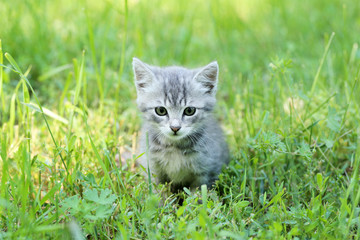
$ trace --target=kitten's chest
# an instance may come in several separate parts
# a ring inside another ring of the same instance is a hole
[[[157,167],[156,171],[161,171],[161,173],[165,173],[170,179],[171,181],[176,182],[183,182],[189,180],[189,178],[193,177],[198,174],[201,170],[200,163],[201,157],[199,153],[191,149],[178,149],[174,147],[168,147],[161,150],[162,151],[151,152],[151,158],[154,163],[154,167]]]

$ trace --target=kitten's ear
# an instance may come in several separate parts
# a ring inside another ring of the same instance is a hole
[[[135,82],[137,90],[142,90],[148,86],[153,80],[155,77],[153,73],[147,65],[138,59],[134,57],[133,60],[132,65],[133,63],[133,69],[135,78]]]
[[[217,61],[214,61],[199,70],[194,77],[194,81],[195,80],[201,83],[206,90],[206,93],[214,95],[216,92],[218,76],[219,69]]]

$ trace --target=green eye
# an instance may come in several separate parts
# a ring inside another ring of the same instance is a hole
[[[184,114],[184,115],[189,116],[191,116],[195,114],[196,110],[196,108],[194,107],[187,107],[186,109],[185,107]]]
[[[167,111],[165,107],[156,107],[155,110],[156,114],[160,116],[165,116],[167,113]]]

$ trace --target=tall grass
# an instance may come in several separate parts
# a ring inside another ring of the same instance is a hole
[[[0,238],[22,239],[26,238],[57,239],[63,238],[118,239],[150,238],[203,239],[227,238],[242,239],[253,238],[290,239],[295,238],[334,239],[359,239],[360,216],[359,159],[359,91],[360,55],[358,34],[360,5],[354,0],[337,1],[234,1],[230,0],[192,1],[63,1],[16,0],[1,2],[2,25],[0,32]],[[168,186],[154,185],[140,174],[143,169],[134,167],[138,133],[141,121],[136,107],[131,62],[133,55],[155,65],[183,65],[197,68],[217,58],[220,66],[220,77],[216,115],[224,128],[231,151],[232,161],[223,171],[214,189],[202,188],[194,192],[185,189],[182,193],[170,195]]]

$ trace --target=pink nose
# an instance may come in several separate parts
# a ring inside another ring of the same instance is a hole
[[[171,130],[175,133],[180,130],[181,127],[179,126],[170,126]]]

